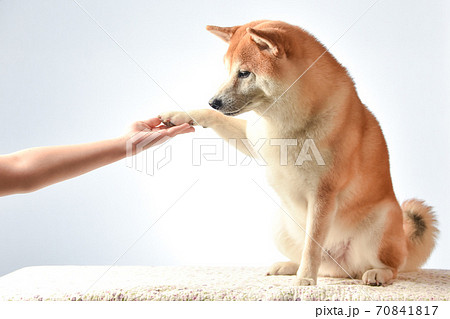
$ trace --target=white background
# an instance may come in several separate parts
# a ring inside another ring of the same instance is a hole
[[[56,264],[111,264],[165,212],[163,217],[119,260],[118,265],[158,265],[181,264],[208,265],[268,265],[282,258],[271,242],[270,221],[278,206],[252,181],[252,177],[273,196],[264,179],[263,169],[253,164],[248,167],[228,166],[227,161],[205,162],[200,166],[192,166],[192,138],[216,138],[211,130],[197,128],[197,133],[180,137],[171,142],[173,161],[150,176],[130,168],[122,161],[83,176],[33,193],[0,198],[0,275],[25,266]],[[0,153],[5,154],[29,147],[87,142],[118,136],[128,124],[178,107],[72,1],[23,1],[3,0],[0,4]],[[330,50],[353,76],[362,101],[372,110],[380,121],[389,145],[395,191],[400,201],[412,197],[423,198],[436,209],[441,231],[438,245],[426,266],[430,268],[449,268],[450,220],[449,184],[450,134],[449,88],[450,84],[449,45],[449,4],[444,1],[384,1],[378,3]],[[231,26],[259,19],[279,19],[304,27],[329,48],[374,1],[141,1],[79,1],[98,21],[184,109],[204,108],[225,76],[222,58],[227,45],[204,30],[207,24]],[[197,179],[198,181],[181,199],[177,200]]]

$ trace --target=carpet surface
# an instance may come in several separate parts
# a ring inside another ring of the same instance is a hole
[[[258,267],[161,267],[139,266],[115,266],[109,269],[109,266],[37,266],[24,268],[11,273],[0,278],[0,300],[112,300],[155,300],[280,300],[330,300],[337,301],[360,300],[450,300],[450,270],[422,270],[418,272],[401,273],[393,284],[383,287],[375,287],[360,285],[360,280],[329,278],[319,278],[317,286],[301,287],[293,286],[294,276],[265,276],[266,268]]]

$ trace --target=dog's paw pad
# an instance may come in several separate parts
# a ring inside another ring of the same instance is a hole
[[[167,112],[159,115],[159,118],[163,124],[169,127],[181,125],[185,123],[187,123],[191,125],[193,125],[193,120],[189,115],[188,113],[184,112],[177,111],[173,111],[171,112]]]

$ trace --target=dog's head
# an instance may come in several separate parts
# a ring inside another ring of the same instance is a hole
[[[288,55],[290,47],[289,41],[290,37],[289,33],[294,27],[283,22],[267,21],[256,21],[245,25],[232,27],[207,26],[207,30],[214,34],[229,44],[224,60],[228,73],[228,78],[209,102],[211,107],[231,116],[264,107],[273,102],[275,97],[285,88],[287,83],[293,79],[292,67],[289,67]]]

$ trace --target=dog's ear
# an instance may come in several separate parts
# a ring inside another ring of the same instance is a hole
[[[262,50],[266,50],[273,55],[278,58],[282,58],[285,54],[282,44],[280,40],[280,37],[277,30],[273,29],[263,30],[257,30],[249,27],[246,30],[253,40],[258,46]]]
[[[239,27],[240,26],[228,27],[221,27],[209,25],[205,28],[209,31],[220,38],[224,41],[228,43],[235,32]]]

